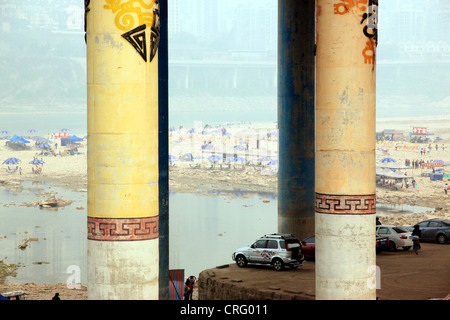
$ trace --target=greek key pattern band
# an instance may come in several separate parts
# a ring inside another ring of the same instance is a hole
[[[154,217],[140,218],[98,218],[88,217],[87,225],[88,240],[105,241],[134,241],[155,239],[159,237],[159,216]]]
[[[332,195],[316,193],[315,200],[315,210],[317,213],[332,214],[359,215],[370,214],[376,214],[376,195]]]

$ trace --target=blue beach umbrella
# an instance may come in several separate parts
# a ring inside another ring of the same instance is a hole
[[[246,162],[247,160],[245,158],[241,157],[234,157],[232,160],[232,162]]]
[[[266,156],[259,158],[258,161],[263,162],[273,161],[272,160],[272,158],[267,156]]]
[[[212,162],[217,162],[222,160],[222,157],[218,155],[213,155],[209,157],[208,156],[208,160]]]
[[[75,135],[72,136],[68,138],[65,138],[72,141],[81,141],[84,139],[82,138],[81,138]]]
[[[14,136],[14,137],[10,139],[10,141],[14,142],[18,142],[29,143],[31,142],[27,140],[22,137],[18,136]]]
[[[6,159],[3,163],[4,164],[19,164],[17,163],[21,162],[21,160],[17,158],[10,158]]]
[[[398,161],[392,158],[385,158],[383,159],[379,162],[384,163],[393,163]]]
[[[41,164],[41,160],[35,159],[29,162],[31,164],[35,164],[36,165]]]

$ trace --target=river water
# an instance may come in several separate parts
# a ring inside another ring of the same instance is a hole
[[[69,276],[73,278],[74,270],[79,270],[79,281],[87,284],[86,269],[87,235],[86,231],[87,209],[87,193],[74,191],[58,187],[49,183],[36,184],[31,182],[25,182],[21,191],[16,188],[0,188],[0,259],[9,264],[20,264],[16,276],[7,278],[5,282],[67,283]],[[231,255],[235,249],[251,243],[262,234],[277,232],[277,195],[268,193],[248,193],[237,190],[233,193],[212,193],[192,194],[169,192],[169,269],[185,269],[185,275],[197,275],[203,270],[232,262]],[[47,198],[49,194],[54,194],[59,198],[73,201],[70,205],[56,209],[43,209],[23,204]],[[388,215],[393,213],[387,210],[398,210],[398,214],[406,214],[418,211],[423,212],[429,208],[409,207],[398,207],[377,205],[377,215]],[[18,249],[28,238],[27,246],[24,250]]]

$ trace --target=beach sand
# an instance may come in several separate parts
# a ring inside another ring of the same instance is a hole
[[[16,185],[23,181],[45,181],[80,192],[87,192],[87,155],[86,140],[79,149],[82,154],[62,156],[45,156],[37,155],[41,150],[33,146],[28,150],[15,151],[5,145],[6,140],[0,140],[0,163],[11,156],[22,160],[18,166],[22,168],[22,174],[6,172],[7,165],[0,165],[0,186]],[[236,189],[259,192],[277,192],[278,186],[277,176],[272,167],[263,169],[253,166],[222,168],[207,168],[204,161],[200,167],[193,168],[192,163],[176,161],[169,169],[169,188],[177,192],[208,192],[213,189],[232,192]],[[446,178],[442,181],[431,181],[429,177],[421,176],[422,172],[429,172],[429,169],[406,169],[407,174],[414,176],[419,187],[401,188],[397,191],[384,187],[377,187],[377,202],[387,204],[402,204],[431,208],[427,211],[411,214],[397,214],[394,209],[391,216],[381,216],[382,223],[409,226],[428,218],[443,218],[450,219],[450,194],[444,194],[443,184],[450,179]],[[439,147],[437,151],[433,142],[431,152],[422,156],[418,149],[410,144],[403,144],[396,149],[393,144],[386,144],[383,148],[379,147],[376,152],[377,162],[386,156],[396,159],[397,163],[404,164],[406,159],[439,160],[450,161],[450,119],[442,117],[431,117],[427,119],[382,119],[377,122],[377,131],[391,128],[408,133],[412,126],[426,126],[430,132],[445,139],[438,143]],[[77,299],[82,300],[87,298],[87,290],[68,290],[64,284],[12,284],[0,284],[0,292],[15,290],[25,290],[31,299],[51,299],[55,291],[59,292],[62,299]],[[185,133],[179,133],[176,144],[171,140],[171,152],[175,152],[177,157],[193,149],[193,140]],[[41,174],[32,173],[33,165],[28,163],[35,157],[45,161]],[[236,128],[247,135],[254,129],[251,124]],[[262,137],[267,137],[267,132],[273,131],[273,123],[265,131],[258,127]],[[277,155],[277,149],[269,147],[270,155]],[[254,141],[250,141],[249,151],[255,149]],[[66,149],[58,143],[57,153]],[[230,133],[237,127],[229,127]],[[233,144],[240,141],[228,141]],[[450,174],[450,168],[445,170]],[[272,138],[272,144],[276,142]]]

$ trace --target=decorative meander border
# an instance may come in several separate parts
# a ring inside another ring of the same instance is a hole
[[[351,215],[376,214],[376,195],[332,195],[316,193],[315,200],[315,211],[319,213],[330,214],[344,214]]]
[[[138,218],[98,218],[88,217],[87,222],[87,231],[89,240],[104,241],[134,241],[155,239],[159,237],[159,216],[154,217]]]

